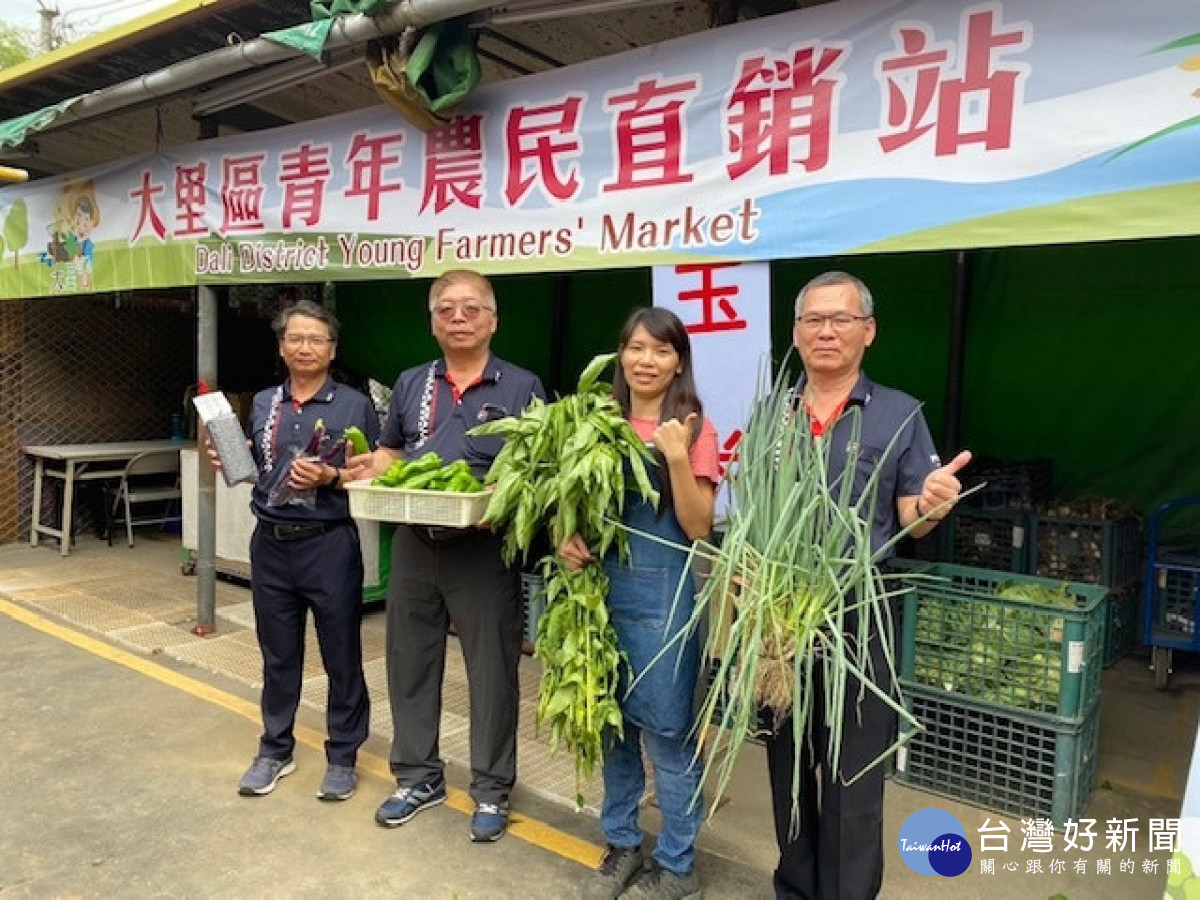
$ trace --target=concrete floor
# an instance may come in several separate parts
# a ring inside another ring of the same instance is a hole
[[[255,750],[260,666],[247,589],[218,583],[218,632],[204,639],[193,635],[196,581],[181,574],[179,540],[152,534],[140,535],[133,550],[84,538],[65,559],[51,546],[4,545],[0,554],[0,676],[4,683],[0,725],[8,749],[0,777],[0,894],[6,897],[339,897],[572,897],[601,852],[602,836],[595,817],[599,783],[584,784],[585,812],[574,812],[575,779],[569,759],[552,753],[532,728],[538,664],[524,660],[520,766],[513,833],[493,848],[470,845],[467,833],[465,681],[453,640],[446,680],[442,750],[450,766],[451,802],[394,832],[374,826],[371,813],[391,788],[386,759],[391,729],[383,680],[383,611],[368,611],[364,625],[365,664],[372,695],[372,733],[362,755],[360,792],[345,804],[321,804],[312,797],[320,777],[324,683],[314,645],[306,670],[299,768],[269,799],[238,798],[235,783]],[[888,782],[885,827],[887,861],[883,898],[1161,898],[1169,853],[1148,847],[1150,820],[1178,817],[1200,705],[1200,674],[1181,658],[1170,691],[1154,692],[1144,658],[1122,660],[1103,673],[1097,791],[1083,817],[1097,820],[1092,851],[1066,851],[1059,831],[1048,854],[1024,849],[1021,817],[978,808]],[[727,798],[700,835],[700,868],[708,898],[769,898],[774,852],[762,749],[751,744],[742,755]],[[896,848],[901,825],[912,813],[932,806],[948,811],[960,820],[977,859],[957,878],[928,877],[910,870]],[[1104,837],[1110,820],[1129,820],[1139,829],[1136,846],[1112,850]],[[979,829],[1002,822],[1010,829],[1006,851],[980,852]],[[983,874],[980,859],[992,859],[993,874]],[[646,825],[656,828],[651,803]]]

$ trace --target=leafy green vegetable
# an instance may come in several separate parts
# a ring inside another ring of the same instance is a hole
[[[502,419],[473,428],[471,435],[501,435],[506,439],[484,482],[495,487],[483,518],[502,533],[504,557],[510,562],[527,557],[539,531],[546,530],[555,548],[578,532],[599,560],[613,546],[623,558],[628,557],[628,536],[619,521],[628,490],[657,505],[658,497],[646,470],[654,458],[633,430],[600,375],[615,357],[615,353],[595,357],[580,376],[577,392],[550,403],[535,399],[521,416]],[[621,655],[607,609],[608,580],[598,562],[576,572],[565,569],[554,552],[539,561],[547,592],[546,608],[539,621],[535,654],[543,665],[537,724],[549,726],[553,745],[568,748],[575,756],[576,774],[590,776],[603,755],[603,743],[609,730],[623,734],[623,722],[616,694]]]

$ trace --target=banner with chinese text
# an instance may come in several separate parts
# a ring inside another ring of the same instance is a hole
[[[764,263],[655,266],[652,273],[654,304],[671,310],[682,320],[690,339],[694,377],[707,417],[712,421],[718,433],[722,476],[733,456],[757,391],[760,374],[771,353],[770,308],[770,266]],[[723,520],[728,500],[728,485],[722,480],[716,511],[718,521]]]
[[[76,174],[0,189],[0,298],[190,284],[428,277],[455,266],[499,273],[745,261],[864,253],[1106,240],[1196,234],[1200,227],[1200,5],[1169,0],[1089,0],[1086,16],[1073,4],[1017,0],[968,4],[938,0],[866,0],[769,16],[547,73],[492,84],[473,95],[454,122],[427,136],[381,106],[294,126],[198,143]]]

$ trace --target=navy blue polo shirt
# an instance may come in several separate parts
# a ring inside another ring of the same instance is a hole
[[[855,503],[860,498],[873,472],[879,470],[874,520],[871,524],[872,548],[878,550],[900,531],[896,502],[898,498],[919,495],[927,475],[942,465],[918,401],[903,392],[874,384],[864,372],[860,374],[840,418],[816,440],[828,441],[828,475],[831,485],[843,475],[854,438],[854,419],[859,418],[858,454],[851,497]],[[798,391],[804,390],[802,381]]]
[[[261,472],[252,490],[251,509],[260,520],[283,523],[346,520],[350,519],[347,494],[342,490],[322,486],[316,489],[316,508],[311,510],[295,504],[270,507],[267,502],[273,487],[286,477],[296,450],[308,445],[317,421],[321,420],[331,441],[341,438],[345,428],[351,425],[359,426],[373,447],[379,436],[379,422],[372,403],[363,393],[329,379],[312,398],[299,405],[293,401],[289,379],[277,388],[267,388],[254,396],[250,417],[252,452]],[[340,453],[328,463],[336,467],[344,467],[345,457]]]
[[[456,399],[456,387],[447,380],[445,360],[441,359],[406,370],[400,374],[395,385],[380,445],[400,451],[405,458],[414,458],[433,451],[445,462],[465,459],[476,476],[482,479],[504,443],[499,436],[473,437],[466,434],[469,429],[488,421],[521,414],[534,397],[545,398],[540,379],[530,372],[491,355],[480,379],[470,386],[458,386],[460,393]]]

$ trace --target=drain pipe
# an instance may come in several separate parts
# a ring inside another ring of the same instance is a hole
[[[281,61],[308,56],[301,51],[261,36],[250,41],[208,52],[134,79],[84,95],[67,109],[48,127],[39,130],[43,132],[75,124],[146,102],[164,98],[202,86],[217,79]],[[452,18],[481,11],[499,5],[493,0],[402,0],[386,13],[373,17],[359,14],[337,18],[325,44],[326,51],[364,43],[368,40],[398,33],[409,27],[419,28]]]

